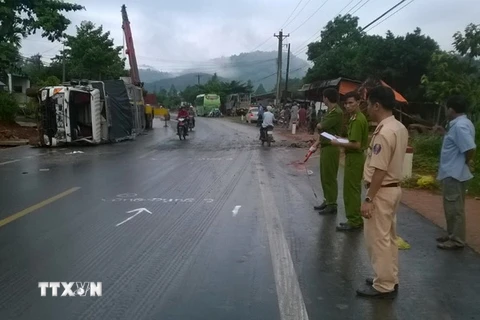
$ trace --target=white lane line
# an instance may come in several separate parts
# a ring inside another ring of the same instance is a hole
[[[14,160],[3,162],[0,163],[0,166],[8,164],[18,162],[22,160],[20,159],[16,159],[18,160]]]
[[[261,165],[257,155],[256,168],[263,205],[263,211],[265,218],[271,256],[273,266],[281,320],[309,320],[308,315],[303,297],[295,270],[289,247],[283,230],[278,209],[275,204],[275,199],[273,195],[267,174],[263,165]]]
[[[233,216],[234,217],[238,214],[239,210],[241,207],[240,205],[236,205],[238,206],[234,206],[236,207],[232,210]]]
[[[151,150],[153,151],[150,151],[139,157],[137,158],[139,159],[143,159],[159,151],[155,150]]]

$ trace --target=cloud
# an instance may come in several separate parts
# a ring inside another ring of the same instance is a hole
[[[161,70],[177,72],[197,66],[206,72],[214,72],[216,66],[204,60],[236,54],[254,49],[270,51],[277,49],[277,40],[273,36],[283,25],[286,33],[291,33],[287,41],[291,43],[293,53],[305,58],[306,45],[318,35],[318,31],[342,9],[350,0],[329,0],[315,15],[311,16],[324,1],[310,1],[304,8],[305,1],[301,3],[295,13],[290,15],[298,2],[289,0],[238,0],[234,1],[214,0],[179,0],[173,1],[135,0],[125,0],[130,21],[139,65],[149,65]],[[413,30],[418,26],[425,33],[437,40],[442,48],[451,50],[452,36],[456,31],[463,30],[468,23],[477,21],[478,13],[471,9],[477,7],[477,0],[423,0],[414,2],[368,32],[384,35],[388,29],[397,34],[404,34]],[[75,34],[75,26],[83,20],[89,20],[109,31],[115,40],[116,45],[123,45],[123,36],[121,10],[122,2],[114,0],[104,0],[100,2],[89,0],[76,1],[86,7],[86,11],[66,14],[73,21],[67,32]],[[353,7],[359,2],[355,1],[341,13],[353,13],[360,17],[360,25],[364,26],[390,8],[396,1],[364,1]],[[55,55],[62,46],[58,43],[51,43],[36,35],[28,38],[23,44],[22,53],[27,56],[40,52],[48,59]]]

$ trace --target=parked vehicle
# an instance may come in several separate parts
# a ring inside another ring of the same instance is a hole
[[[220,108],[221,104],[220,96],[216,94],[201,94],[196,97],[195,102],[196,111],[198,116],[203,117],[208,116],[214,109],[219,108]]]
[[[248,110],[246,117],[246,122],[257,122],[258,120],[258,107],[250,107]]]
[[[208,115],[208,117],[222,117],[222,113],[221,113],[220,109],[216,108],[212,110]]]

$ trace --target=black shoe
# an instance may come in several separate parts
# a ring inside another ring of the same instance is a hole
[[[448,250],[454,250],[463,249],[464,247],[464,245],[460,244],[450,240],[447,241],[442,243],[437,244],[437,246],[439,249]]]
[[[325,209],[327,205],[325,201],[320,205],[318,206],[314,206],[314,210],[320,211]]]
[[[391,299],[395,298],[397,292],[395,291],[384,293],[377,290],[371,286],[366,286],[363,288],[355,290],[358,296],[373,298],[386,299]]]
[[[436,238],[436,240],[437,242],[442,243],[446,242],[450,240],[450,237],[448,236],[444,236]]]
[[[335,214],[337,213],[337,206],[335,205],[327,205],[323,210],[319,211],[319,213],[320,215]]]
[[[336,228],[337,231],[354,231],[361,230],[363,227],[363,225],[353,226],[347,223],[340,223]]]
[[[371,286],[373,285],[374,279],[371,277],[369,277],[365,279],[366,283]],[[396,291],[398,291],[399,285],[397,284],[395,284],[394,289]]]

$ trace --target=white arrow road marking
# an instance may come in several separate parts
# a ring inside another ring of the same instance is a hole
[[[143,212],[148,212],[146,213],[153,214],[148,209],[144,208],[139,208],[126,212],[128,213],[132,213],[137,212],[132,216],[130,217],[115,226],[117,227],[132,219],[139,214]]]
[[[238,214],[239,210],[241,207],[240,205],[236,205],[238,206],[234,206],[236,207],[232,210],[233,216],[234,217]]]

